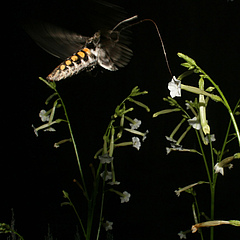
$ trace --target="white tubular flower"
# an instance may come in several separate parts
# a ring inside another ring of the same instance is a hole
[[[207,136],[204,137],[205,140],[208,145],[209,142],[209,136],[210,136],[210,141],[212,142],[216,141],[215,134],[210,134],[212,135]]]
[[[137,137],[132,137],[132,139],[133,147],[137,149],[138,150],[140,150],[141,144],[140,139]]]
[[[147,129],[145,133],[144,133],[134,129],[125,128],[123,129],[133,134],[135,134],[143,137],[142,140],[143,142],[146,138],[146,136],[149,132]]]
[[[185,187],[181,188],[178,189],[180,190],[176,190],[174,191],[179,198],[181,192],[187,191],[188,193],[188,190],[192,188],[197,185],[199,185],[204,183],[208,183],[210,182],[200,181],[199,182],[191,184]]]
[[[201,125],[199,119],[198,121],[197,117],[193,117],[192,119],[187,120],[190,126],[192,126],[194,129],[199,130],[201,129]]]
[[[171,137],[165,136],[166,140],[170,141],[171,142],[176,143],[177,141],[170,136]]]
[[[113,226],[113,222],[107,221],[105,222],[107,223],[103,223],[103,225],[106,231],[112,230],[113,229],[112,224]]]
[[[174,191],[179,198],[180,194],[180,193],[190,189],[191,188],[199,184],[200,183],[196,183],[189,185],[183,188],[181,188],[178,190],[176,190]]]
[[[100,175],[105,181],[113,179],[112,178],[112,172],[106,171],[107,172],[103,171]]]
[[[32,123],[32,127],[34,130],[35,135],[38,137],[38,132]]]
[[[143,143],[147,137],[146,135],[150,132],[147,130],[145,131],[147,132],[145,132],[143,137],[142,139]]]
[[[224,177],[224,167],[228,167],[229,169],[233,168],[233,164],[230,163],[231,161],[235,159],[235,157],[234,156],[230,156],[230,157],[224,159],[220,162],[215,165],[214,167],[215,173],[221,173]]]
[[[52,132],[56,131],[54,128],[50,127],[45,129],[42,131],[47,131]]]
[[[218,173],[222,173],[220,174],[224,175],[224,171],[223,167],[220,167],[218,162],[214,167],[214,170],[216,174]]]
[[[135,118],[133,121],[136,123],[130,123],[131,130],[132,128],[134,130],[139,128],[141,124],[141,120],[139,120]]]
[[[180,238],[181,239],[187,239],[186,234],[185,232],[181,231],[178,233],[178,235]]]
[[[45,110],[41,110],[39,113],[39,117],[40,117],[42,122],[48,122],[50,118],[49,114],[48,116],[47,113]]]
[[[101,156],[98,156],[99,159],[102,164],[107,163],[111,163],[113,161],[113,157],[110,157],[107,153]]]
[[[106,184],[113,185],[119,185],[121,183],[117,181],[114,182],[112,181],[110,182],[109,182]]]
[[[121,203],[128,202],[129,202],[129,201],[131,194],[126,191],[125,190],[122,194],[121,198],[120,196],[121,202]]]
[[[168,84],[168,88],[170,91],[170,96],[173,98],[177,96],[177,97],[181,97],[181,81],[176,79],[176,78],[174,75],[172,79]]]

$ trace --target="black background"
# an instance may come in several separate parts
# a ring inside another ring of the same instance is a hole
[[[155,119],[151,118],[153,113],[168,106],[161,100],[168,95],[167,84],[171,78],[167,69],[160,42],[153,24],[146,22],[133,28],[133,43],[130,48],[134,51],[134,56],[128,66],[116,72],[99,71],[91,75],[83,73],[58,83],[58,89],[66,105],[86,174],[91,175],[88,164],[93,161],[93,155],[102,145],[102,137],[115,108],[134,86],[139,86],[141,90],[148,90],[149,94],[138,99],[151,107],[151,114],[141,109],[130,115],[142,120],[142,132],[148,128],[150,132],[140,151],[132,148],[124,148],[116,151],[115,157],[117,178],[121,183],[118,190],[131,192],[130,203],[121,204],[118,196],[111,194],[106,198],[106,219],[114,222],[113,239],[179,239],[177,232],[189,229],[194,222],[191,209],[192,197],[186,193],[176,198],[174,190],[200,180],[207,180],[202,160],[194,154],[173,152],[166,157],[165,148],[168,144],[165,139],[180,120],[179,116],[174,114]],[[51,0],[47,2],[41,1],[24,1],[10,2],[6,8],[7,16],[3,21],[3,52],[7,53],[3,58],[2,67],[1,99],[2,121],[2,137],[0,222],[11,222],[11,208],[14,208],[17,230],[27,239],[44,239],[49,223],[55,239],[74,239],[77,222],[75,215],[69,207],[61,207],[63,189],[67,191],[76,203],[81,202],[83,198],[77,186],[72,182],[73,178],[79,178],[77,166],[71,144],[66,144],[57,149],[53,148],[53,143],[67,137],[69,133],[63,123],[56,127],[57,133],[40,132],[38,139],[34,134],[31,125],[37,126],[41,124],[38,114],[41,109],[45,108],[44,101],[52,92],[37,77],[46,77],[61,61],[46,53],[33,42],[20,26],[22,22],[30,21],[35,18],[74,30],[86,36],[92,36],[95,30],[91,20],[93,9],[83,1],[57,1]],[[128,12],[129,17],[138,14],[140,19],[151,18],[157,23],[164,41],[172,72],[177,76],[184,72],[176,52],[181,52],[190,56],[217,82],[226,95],[232,107],[239,98],[240,87],[239,74],[239,48],[240,32],[239,1],[216,1],[184,0],[162,1],[157,0],[139,1],[134,0],[122,1],[110,1],[121,6]],[[234,168],[218,178],[216,210],[216,220],[240,219],[239,201],[240,197],[239,176],[240,163],[235,161]],[[216,134],[217,141],[213,147],[220,149],[229,117],[226,110],[219,104],[211,102],[207,113],[212,132]],[[216,227],[216,239],[239,239],[240,229],[230,226]],[[209,215],[209,196],[207,184],[197,187],[200,209]],[[186,147],[196,147],[197,143],[194,135],[190,134],[184,142]],[[238,151],[237,144],[233,144],[228,156]],[[188,235],[188,239],[201,239],[197,233]],[[194,97],[183,92],[183,97]],[[6,235],[1,235],[0,239],[6,239]],[[126,141],[132,136],[126,134]],[[198,82],[185,82],[193,85]]]

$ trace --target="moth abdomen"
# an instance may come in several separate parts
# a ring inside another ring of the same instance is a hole
[[[96,53],[92,50],[88,48],[82,48],[84,49],[78,51],[71,56],[66,59],[59,65],[47,76],[47,80],[52,81],[59,81],[66,78],[79,73],[79,72],[91,67],[97,64],[97,60]]]

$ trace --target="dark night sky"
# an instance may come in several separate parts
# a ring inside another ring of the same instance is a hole
[[[106,199],[109,206],[107,215],[114,224],[114,239],[138,240],[147,239],[179,239],[177,232],[190,228],[193,222],[191,207],[192,198],[186,194],[182,194],[180,198],[176,197],[174,190],[200,180],[207,180],[202,160],[194,155],[177,153],[165,156],[165,147],[167,143],[164,136],[169,135],[179,120],[172,115],[151,119],[153,113],[168,106],[163,103],[162,98],[168,95],[167,84],[170,78],[163,55],[161,45],[153,25],[149,22],[133,27],[133,41],[131,48],[135,53],[128,66],[116,72],[100,71],[91,75],[83,73],[58,83],[58,89],[65,102],[77,141],[81,159],[84,163],[86,172],[90,174],[88,166],[97,150],[102,147],[102,136],[117,104],[136,86],[149,91],[149,95],[138,98],[151,108],[150,115],[142,110],[136,111],[136,117],[143,120],[142,130],[149,129],[150,134],[139,152],[131,148],[116,151],[116,170],[121,184],[118,190],[131,192],[132,196],[129,203],[121,204],[118,197],[110,196]],[[72,239],[77,221],[71,209],[67,207],[60,208],[63,189],[70,193],[76,202],[82,197],[78,189],[71,180],[79,176],[72,146],[67,144],[57,149],[52,147],[54,142],[66,137],[68,133],[64,125],[58,125],[56,133],[40,132],[38,139],[33,133],[32,124],[38,126],[40,122],[38,112],[45,107],[44,101],[52,92],[37,77],[46,77],[61,61],[40,49],[20,27],[20,23],[36,18],[75,30],[82,34],[91,36],[95,30],[91,20],[91,8],[86,8],[82,0],[59,1],[49,0],[47,4],[43,1],[25,1],[9,2],[9,17],[5,44],[8,53],[4,61],[4,77],[2,81],[2,142],[0,222],[11,222],[11,208],[14,208],[17,230],[27,239],[41,240],[47,233],[47,224],[50,223],[54,237],[60,240]],[[111,1],[124,7],[129,17],[138,14],[140,19],[151,18],[158,24],[164,42],[172,71],[177,77],[185,70],[180,67],[181,60],[177,56],[178,51],[190,56],[217,82],[228,98],[231,105],[235,104],[239,97],[240,82],[239,78],[240,22],[238,0],[232,1],[220,0],[216,1],[184,0],[161,1],[157,0],[139,1],[134,0],[122,1]],[[240,164],[236,162],[231,172],[227,171],[224,177],[220,176],[217,190],[216,219],[240,219],[239,201],[240,197],[239,178]],[[218,139],[216,148],[221,147],[222,130],[228,120],[227,112],[218,104],[212,102],[209,108],[210,124]],[[226,226],[216,228],[216,239],[239,239],[240,229]],[[208,193],[205,186],[199,186],[199,198],[202,211],[208,212]],[[189,235],[187,239],[200,239],[198,234]],[[192,134],[189,138],[194,146],[195,140]],[[0,239],[7,239],[2,235]]]

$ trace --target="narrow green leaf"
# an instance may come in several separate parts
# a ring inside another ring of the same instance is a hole
[[[38,78],[45,83],[47,85],[54,90],[56,90],[56,84],[53,80],[53,82],[49,82],[41,77]]]
[[[45,102],[46,105],[48,105],[48,104],[52,99],[53,97],[57,95],[57,93],[54,93],[48,97]]]

